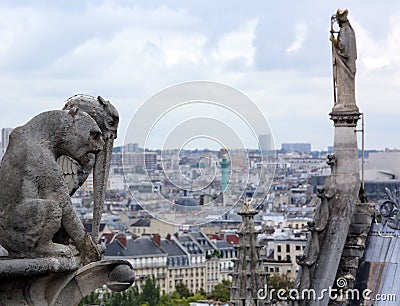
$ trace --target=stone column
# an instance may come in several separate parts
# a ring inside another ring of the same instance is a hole
[[[332,166],[332,174],[327,180],[325,188],[333,196],[328,200],[329,206],[329,220],[323,234],[324,239],[321,242],[320,251],[312,280],[311,288],[315,290],[317,296],[323,296],[323,298],[315,301],[310,301],[310,305],[328,305],[329,299],[329,288],[334,288],[336,274],[342,254],[352,217],[358,198],[360,186],[357,139],[355,128],[361,113],[335,113],[330,114],[335,126],[334,143],[335,162]]]

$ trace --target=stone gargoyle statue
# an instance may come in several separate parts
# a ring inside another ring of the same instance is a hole
[[[82,298],[103,285],[114,291],[126,290],[133,283],[135,275],[129,262],[124,260],[102,260],[97,245],[97,236],[110,164],[113,142],[116,137],[119,118],[118,113],[111,103],[100,97],[78,95],[68,99],[63,110],[50,111],[39,114],[24,125],[16,128],[11,133],[9,143],[0,167],[0,305],[77,305]],[[84,182],[92,169],[94,177],[94,220],[92,228],[96,231],[93,238],[89,236],[73,208],[70,197]]]
[[[83,264],[100,260],[100,255],[97,247],[85,230],[72,205],[67,185],[57,161],[60,156],[65,155],[79,162],[82,167],[88,164],[90,160],[87,154],[95,154],[102,150],[105,144],[100,128],[91,116],[75,107],[69,110],[58,110],[41,113],[22,126],[15,128],[11,133],[8,147],[3,158],[0,170],[0,243],[8,252],[10,258],[30,258],[62,256],[71,257],[76,255],[76,249]],[[76,248],[70,246],[53,242],[53,236],[62,228],[75,243]]]

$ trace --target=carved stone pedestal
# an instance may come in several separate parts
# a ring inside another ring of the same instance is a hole
[[[112,291],[121,291],[125,290],[131,286],[134,280],[134,273],[129,262],[122,260],[103,260],[89,264],[80,268],[80,261],[75,258],[40,258],[36,259],[0,259],[0,305],[77,305],[81,299],[103,285],[107,285]]]

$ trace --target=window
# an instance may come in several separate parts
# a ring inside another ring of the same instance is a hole
[[[295,248],[297,251],[301,250],[301,246],[300,245],[296,245]]]
[[[277,252],[281,252],[281,245],[278,245],[277,248]]]
[[[277,258],[278,261],[281,261],[282,260],[281,255],[278,255]]]
[[[275,272],[279,272],[279,267],[275,267]]]
[[[290,244],[286,244],[286,252],[290,252]]]

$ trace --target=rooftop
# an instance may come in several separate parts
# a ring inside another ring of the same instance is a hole
[[[130,239],[126,239],[126,247],[124,247],[122,243],[118,240],[114,240],[107,248],[104,255],[107,256],[125,256],[129,257],[160,256],[167,255],[167,253],[160,248],[156,243],[154,243],[152,239],[148,237],[142,237],[144,238]]]

